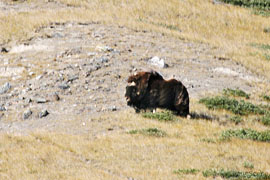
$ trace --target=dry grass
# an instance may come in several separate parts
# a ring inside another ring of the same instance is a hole
[[[216,121],[195,120],[181,119],[177,122],[171,123],[154,120],[144,119],[141,115],[133,114],[126,112],[118,112],[99,117],[95,120],[101,121],[107,124],[117,124],[124,129],[116,131],[106,131],[95,136],[89,134],[73,135],[43,132],[35,133],[28,135],[6,135],[2,134],[0,137],[0,157],[1,161],[0,166],[0,177],[4,179],[89,179],[126,179],[130,177],[137,179],[176,179],[178,175],[172,172],[178,169],[189,169],[193,168],[202,170],[217,168],[232,169],[240,171],[245,171],[244,163],[248,161],[254,165],[254,171],[263,171],[269,173],[270,163],[268,156],[269,143],[255,142],[247,140],[241,140],[235,139],[223,142],[218,140],[220,133],[228,127],[222,126]],[[156,137],[139,134],[128,134],[129,129],[157,128],[166,132],[168,136],[162,137]],[[202,172],[195,175],[185,175],[185,179],[203,179]],[[214,142],[201,141],[206,138],[213,139]]]
[[[209,0],[203,0],[197,1],[189,0],[185,1],[173,0],[168,1],[158,0],[145,0],[134,1],[112,0],[108,1],[90,0],[92,1],[59,0],[58,2],[68,5],[70,8],[55,10],[30,10],[26,12],[12,12],[5,14],[0,14],[0,43],[16,40],[26,39],[33,35],[36,29],[51,22],[82,21],[99,21],[105,23],[110,23],[127,26],[136,29],[142,29],[162,32],[179,38],[207,43],[211,44],[212,47],[221,48],[227,53],[223,56],[229,57],[236,61],[241,63],[250,69],[254,71],[269,77],[270,63],[266,58],[265,51],[252,46],[249,44],[268,44],[270,40],[269,34],[264,32],[264,28],[270,28],[270,23],[269,18],[255,15],[250,10],[229,5],[215,5]],[[27,3],[35,3],[35,1],[30,1]]]

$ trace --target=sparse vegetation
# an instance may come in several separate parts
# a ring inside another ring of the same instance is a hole
[[[263,51],[262,54],[263,58],[268,61],[270,60],[270,56],[268,52],[269,52],[270,48],[270,45],[268,44],[260,44],[252,43],[251,46],[252,46],[259,49]],[[269,14],[270,16],[270,13]]]
[[[258,48],[262,50],[270,50],[270,45],[268,44],[260,44],[252,43],[251,46]]]
[[[208,177],[213,176],[211,177],[215,177],[219,176],[223,178],[230,179],[261,179],[259,180],[265,179],[269,179],[270,177],[270,175],[266,173],[262,172],[244,172],[232,170],[223,170],[225,169],[217,170],[210,170],[212,169],[203,171],[203,176]]]
[[[209,143],[216,143],[216,141],[214,139],[210,138],[202,138],[201,141]]]
[[[234,89],[226,88],[228,89],[223,89],[223,94],[228,96],[241,97],[246,97],[244,98],[249,99],[250,95],[243,91],[243,90],[238,89]]]
[[[251,162],[245,161],[243,165],[245,168],[249,169],[253,169],[254,167],[254,166]]]
[[[265,114],[267,115],[264,115],[261,119],[262,124],[267,125],[265,126],[269,126],[270,124],[270,114]]]
[[[265,52],[264,57],[267,61],[270,61],[270,54],[266,54]]]
[[[155,113],[147,112],[142,114],[143,117],[151,119],[155,119],[161,121],[176,121],[177,119],[175,115],[174,115],[172,111],[166,110],[168,111],[164,111]]]
[[[230,130],[232,129],[224,131],[223,130],[221,137],[223,139],[230,139],[231,137],[235,137],[243,139],[248,139],[256,141],[269,142],[270,140],[270,132],[269,130],[265,131],[259,132],[255,130],[249,129],[248,129]]]
[[[206,97],[208,98],[203,98],[198,102],[205,104],[207,108],[212,109],[224,109],[232,112],[235,114],[241,115],[256,114],[264,114],[265,112],[265,110],[261,108],[261,107],[245,101],[243,100],[238,101],[238,100],[229,98],[224,96],[217,96],[213,98]]]
[[[196,173],[200,172],[200,170],[192,168],[190,169],[179,169],[174,171],[174,173],[181,175],[184,174],[198,174]]]
[[[270,96],[266,95],[263,95],[263,99],[267,101],[270,101]]]
[[[237,115],[238,116],[232,116],[230,119],[230,121],[236,123],[234,124],[238,124],[242,122],[243,121],[242,117]]]
[[[131,134],[141,134],[149,136],[162,137],[166,136],[167,135],[165,131],[160,130],[156,128],[147,128],[149,129],[134,130],[129,131],[128,133]]]
[[[228,3],[239,6],[250,7],[248,8],[253,8],[261,10],[270,11],[270,2],[267,0],[251,0],[253,1],[249,0],[222,0],[223,2]]]

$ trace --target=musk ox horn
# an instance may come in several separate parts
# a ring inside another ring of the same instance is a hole
[[[136,84],[133,80],[131,83],[128,83],[128,86],[136,86]]]

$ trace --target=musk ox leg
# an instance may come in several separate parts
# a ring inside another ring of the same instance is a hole
[[[156,108],[150,108],[150,112],[155,113],[156,113]]]
[[[180,93],[175,104],[175,108],[177,112],[178,115],[180,116],[187,117],[189,114],[189,97],[187,91],[184,90],[182,93]]]
[[[179,112],[179,110],[177,111],[177,115],[184,117],[187,117],[189,114],[189,108],[185,109],[186,108],[182,108]]]
[[[134,108],[136,113],[140,113],[140,109],[136,108]]]

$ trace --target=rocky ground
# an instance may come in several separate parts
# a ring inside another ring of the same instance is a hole
[[[159,72],[167,79],[174,77],[182,82],[187,87],[192,99],[197,99],[210,92],[218,92],[225,88],[240,88],[249,92],[255,90],[254,83],[264,81],[263,77],[253,74],[240,65],[226,58],[221,49],[210,47],[206,44],[190,42],[159,33],[144,31],[138,31],[114,25],[105,25],[97,22],[81,23],[68,22],[70,23],[54,23],[37,30],[32,38],[23,42],[12,42],[1,45],[0,62],[0,132],[27,132],[37,129],[55,130],[61,127],[70,133],[79,133],[84,131],[83,124],[92,118],[111,111],[119,112],[129,108],[126,104],[124,96],[127,77],[135,71],[154,69]],[[68,124],[69,119],[77,119],[78,124]],[[2,3],[0,8],[5,9]]]

